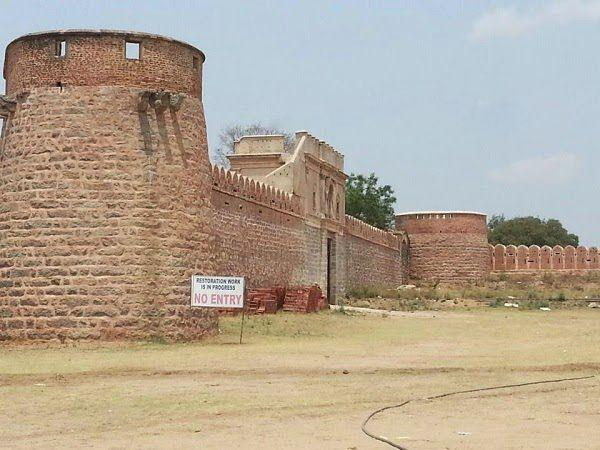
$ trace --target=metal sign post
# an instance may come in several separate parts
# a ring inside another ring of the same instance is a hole
[[[244,305],[242,308],[242,315],[241,324],[240,335],[240,339],[239,343],[242,344],[243,335],[243,331],[245,314],[245,306],[246,294],[246,290],[244,287]]]

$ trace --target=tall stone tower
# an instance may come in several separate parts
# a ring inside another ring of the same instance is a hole
[[[428,211],[405,213],[396,215],[396,230],[405,232],[410,240],[410,277],[415,280],[427,280],[447,282],[470,282],[484,279],[490,270],[489,255],[489,248],[487,238],[486,218],[485,214],[474,212],[452,211]]]
[[[211,185],[201,84],[204,53],[185,43],[156,35],[117,31],[68,30],[27,35],[12,41],[7,48],[4,67],[7,94],[0,97],[0,114],[4,119],[0,150],[0,339],[146,338],[156,336],[172,339],[195,338],[211,332],[217,323],[214,314],[189,308],[190,276],[194,273],[213,274],[210,192]]]

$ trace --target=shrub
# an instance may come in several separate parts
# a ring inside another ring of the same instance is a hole
[[[503,298],[496,298],[496,299],[490,302],[489,305],[491,307],[495,308],[500,307],[504,305],[505,301]]]
[[[559,293],[552,296],[552,300],[560,301],[562,302],[567,300],[566,296],[564,292],[559,292]]]

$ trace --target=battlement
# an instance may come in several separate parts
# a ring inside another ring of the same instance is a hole
[[[490,265],[492,270],[499,271],[530,270],[571,270],[600,269],[600,254],[597,247],[588,247],[580,246],[576,248],[570,245],[565,247],[557,245],[553,247],[547,246],[540,247],[536,245],[529,246],[521,245],[517,246],[497,244],[489,246],[490,254]]]
[[[5,56],[4,73],[7,94],[11,95],[41,87],[98,86],[119,86],[138,87],[155,91],[163,90],[184,93],[201,98],[202,65],[205,60],[204,54],[196,48],[184,42],[152,34],[127,31],[99,30],[60,30],[30,34],[17,38],[8,45]]]
[[[302,214],[301,205],[299,199],[288,193],[276,188],[226,169],[220,166],[212,165],[211,168],[213,184],[213,189],[228,193],[246,199],[261,203],[272,208],[296,214]]]
[[[302,145],[303,147],[304,153],[312,156],[318,160],[324,161],[341,171],[343,171],[344,165],[344,156],[325,141],[320,140],[310,134],[306,131],[299,131],[295,133],[297,145]]]
[[[424,234],[441,233],[446,234],[469,233],[487,235],[486,220],[486,215],[478,212],[460,211],[423,211],[421,212],[409,212],[396,215],[396,229],[404,231],[410,234]]]
[[[345,215],[345,231],[349,234],[395,249],[399,249],[402,241],[399,237],[392,233],[375,227],[361,220],[349,215]]]

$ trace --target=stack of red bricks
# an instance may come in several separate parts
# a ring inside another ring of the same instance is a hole
[[[300,286],[287,288],[283,287],[257,288],[248,290],[245,302],[245,312],[248,314],[275,314],[279,310],[308,313],[326,309],[329,307],[327,300],[318,285]],[[221,315],[235,316],[241,313],[241,309],[219,309]]]
[[[324,298],[320,288],[316,285],[311,286],[291,287],[286,290],[283,308],[284,311],[302,312],[306,313],[315,312],[323,308],[324,302]]]
[[[253,289],[248,292],[246,307],[246,311],[251,314],[275,314],[277,310],[282,308],[285,296],[285,288],[281,287],[274,287],[272,288],[259,288]]]

